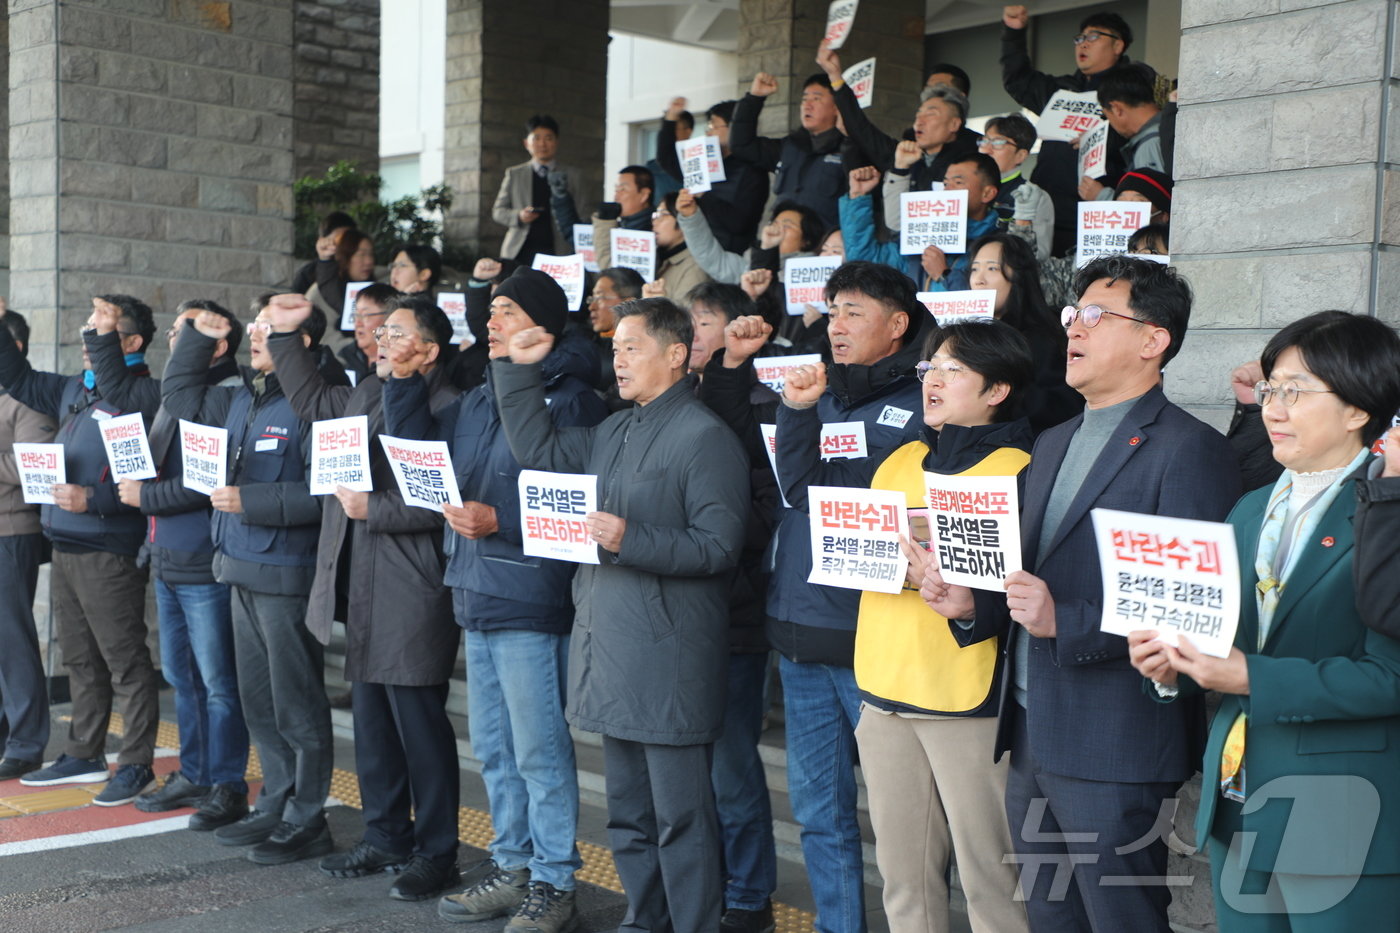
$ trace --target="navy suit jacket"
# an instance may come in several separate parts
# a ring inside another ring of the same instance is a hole
[[[1070,441],[1082,422],[1082,414],[1039,435],[1026,476],[1021,522],[1024,567],[1045,581],[1055,601],[1056,638],[1031,638],[1027,676],[1027,729],[1031,753],[1040,768],[1054,774],[1089,780],[1124,782],[1182,782],[1198,769],[1204,733],[1203,710],[1198,702],[1158,703],[1144,692],[1144,680],[1129,664],[1126,638],[1099,631],[1103,589],[1090,511],[1101,508],[1222,522],[1240,495],[1239,469],[1232,447],[1223,435],[1168,401],[1159,387],[1147,392],[1130,410],[1099,455],[1043,555],[1038,549],[1045,509]],[[978,613],[969,641],[1007,632],[1012,624],[1003,594],[974,590]],[[1001,715],[995,753],[997,760],[1010,746],[1012,725],[1007,716],[1015,674],[1015,650],[1006,651]]]

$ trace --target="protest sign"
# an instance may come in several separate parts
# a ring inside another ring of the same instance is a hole
[[[631,230],[613,227],[610,231],[610,238],[612,266],[632,269],[640,274],[645,282],[651,282],[654,278],[656,249],[654,232],[648,231]]]
[[[444,502],[460,507],[462,502],[450,456],[447,442],[410,440],[381,435],[380,439],[405,504],[441,512]]]
[[[809,486],[807,490],[813,565],[807,582],[832,586],[897,594],[902,590],[908,562],[900,548],[899,537],[908,533],[905,494],[898,492],[848,487]]]
[[[1109,128],[1109,124],[1105,121],[1085,133],[1079,147],[1079,177],[1097,179],[1106,173],[1106,156]]]
[[[372,491],[368,446],[369,442],[368,418],[364,414],[336,419],[321,420],[313,423],[309,489],[311,495],[322,495],[334,493],[339,485],[355,491]]]
[[[1155,629],[1167,643],[1179,644],[1178,635],[1186,635],[1198,650],[1215,657],[1227,657],[1233,644],[1240,611],[1240,575],[1233,526],[1227,524],[1095,508],[1091,510],[1104,589],[1101,631],[1125,636],[1134,630]]]
[[[813,364],[821,361],[820,354],[799,354],[799,355],[776,357],[759,357],[753,359],[753,364],[759,380],[777,393],[782,394],[786,373],[796,366]]]
[[[179,423],[182,460],[182,486],[206,494],[226,485],[227,465],[228,431],[224,428],[208,426],[181,419]]]
[[[944,580],[950,584],[1003,592],[1006,575],[1022,569],[1017,484],[1016,476],[954,476],[925,472],[925,500],[928,507],[931,545]]]
[[[1050,99],[1041,113],[1036,125],[1037,136],[1042,140],[1072,142],[1082,134],[1095,128],[1103,119],[1102,110],[1098,102],[1096,90],[1078,93],[1059,89]]]
[[[521,515],[520,520],[524,554],[581,563],[599,563],[597,542],[590,535],[585,519],[586,514],[597,511],[597,477],[590,474],[567,474],[522,469],[518,479]]]
[[[930,245],[938,246],[945,254],[961,254],[966,250],[967,191],[933,191],[905,192],[900,195],[900,252],[905,255],[920,254]]]
[[[1149,223],[1151,203],[1124,201],[1084,201],[1078,203],[1076,267],[1082,267],[1094,259],[1104,255],[1126,253],[1129,240],[1134,232]]]
[[[819,445],[821,459],[852,459],[868,455],[864,422],[842,422],[823,425]],[[778,476],[776,460],[776,424],[759,423],[761,433],[774,475]],[[780,487],[780,496],[783,507],[791,507]],[[813,354],[814,361],[820,357]]]
[[[465,293],[439,293],[437,297],[438,306],[446,315],[453,326],[453,341],[459,345],[465,340],[470,340],[473,344],[475,340],[468,326],[466,318]]]
[[[708,135],[703,137],[705,145],[705,158],[710,181],[712,185],[725,181],[726,177],[720,140],[717,136]]]
[[[52,486],[66,484],[66,468],[63,445],[54,443],[29,443],[15,442],[12,447],[21,487],[22,498],[25,503],[55,505]]]
[[[840,49],[849,35],[858,7],[858,0],[833,0],[829,7],[826,31],[824,37],[827,47],[831,49]]]
[[[98,423],[113,478],[119,481],[123,479],[148,479],[157,476],[141,413],[137,412],[126,415],[108,418]]]
[[[861,108],[868,108],[873,101],[874,82],[876,59],[872,57],[858,63],[845,70],[842,76],[843,81],[851,88]]]
[[[805,314],[807,304],[811,304],[824,314],[828,311],[825,295],[826,283],[830,276],[844,261],[841,256],[814,256],[788,259],[784,265],[784,284],[787,313],[794,316]]]
[[[573,310],[582,310],[585,287],[585,269],[583,257],[579,255],[559,256],[536,254],[533,261],[533,268],[549,275],[564,291],[568,309]]]
[[[718,138],[713,136],[694,136],[686,140],[678,140],[675,144],[678,160],[683,177],[681,186],[697,194],[709,191],[716,184],[725,180],[722,158]]]
[[[919,292],[916,297],[931,313],[939,326],[970,321],[994,321],[996,292],[990,289],[943,292]]]
[[[360,291],[375,283],[371,281],[350,282],[346,284],[341,320],[339,329],[343,331],[350,331],[354,329],[355,307],[355,301]]]
[[[583,258],[586,271],[593,272],[600,271],[596,261],[596,254],[593,239],[593,228],[591,223],[573,224],[573,238],[574,252]]]

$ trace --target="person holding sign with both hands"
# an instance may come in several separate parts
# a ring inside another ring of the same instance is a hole
[[[1393,910],[1400,885],[1400,642],[1381,620],[1394,608],[1357,589],[1357,581],[1378,581],[1375,571],[1354,575],[1353,564],[1368,547],[1390,548],[1383,534],[1367,541],[1359,518],[1353,540],[1353,514],[1384,499],[1400,473],[1399,432],[1391,432],[1384,461],[1372,457],[1369,450],[1400,407],[1400,337],[1379,319],[1326,310],[1291,323],[1271,339],[1261,358],[1264,378],[1254,387],[1276,459],[1286,468],[1274,485],[1246,494],[1230,515],[1239,549],[1243,598],[1235,645],[1226,659],[1204,655],[1186,637],[1153,631],[1136,631],[1128,637],[1133,664],[1165,703],[1180,694],[1210,689],[1223,694],[1205,753],[1196,839],[1209,850],[1217,916],[1222,932],[1394,929]]]

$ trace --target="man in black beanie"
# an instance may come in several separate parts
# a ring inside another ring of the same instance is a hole
[[[444,505],[445,516],[455,538],[443,581],[451,588],[455,619],[465,629],[470,741],[481,762],[494,826],[490,870],[472,886],[439,902],[439,915],[452,922],[473,922],[511,915],[507,930],[561,933],[577,925],[574,874],[581,864],[576,847],[578,789],[573,747],[563,709],[567,649],[574,618],[570,586],[577,565],[523,554],[518,483],[521,466],[512,455],[498,413],[489,369],[484,384],[467,391],[455,402],[430,414],[428,384],[411,367],[395,365],[383,388],[386,431],[396,437],[449,440],[463,506]],[[512,335],[536,325],[561,338],[568,312],[563,289],[545,273],[523,267],[499,285],[492,299],[487,332],[490,359],[505,358]],[[562,339],[541,364],[548,415],[556,427],[594,426],[607,415],[606,407],[590,386],[598,370],[591,342]]]

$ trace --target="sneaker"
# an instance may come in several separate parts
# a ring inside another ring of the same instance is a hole
[[[775,924],[771,901],[758,910],[750,910],[735,908],[727,908],[721,918],[720,927],[721,933],[773,933]]]
[[[240,820],[248,814],[247,794],[233,789],[227,785],[215,785],[200,805],[198,810],[190,817],[188,828],[194,831],[209,831],[230,825]]]
[[[256,864],[269,865],[285,864],[304,859],[323,856],[331,853],[335,846],[326,820],[321,816],[312,824],[300,825],[282,821],[265,841],[254,846],[248,853],[248,859]]]
[[[406,901],[420,901],[437,895],[461,883],[461,878],[454,856],[451,861],[443,860],[437,862],[424,856],[414,856],[390,889],[389,896],[394,899]]]
[[[108,781],[111,777],[105,761],[101,759],[79,759],[65,754],[61,754],[50,766],[29,773],[21,778],[21,784],[28,786],[48,786],[64,784],[88,784]]]
[[[355,878],[385,871],[398,872],[408,865],[410,858],[382,850],[361,839],[349,852],[332,854],[321,860],[318,866],[323,873],[338,878]]]
[[[215,830],[214,836],[217,842],[223,845],[233,846],[252,845],[261,843],[268,839],[281,823],[280,817],[276,814],[255,810],[250,811],[238,821]]]
[[[451,922],[473,922],[506,916],[514,912],[525,901],[529,879],[528,869],[506,870],[492,861],[491,868],[487,875],[461,893],[444,897],[439,901],[438,912],[440,917]]]
[[[504,930],[513,933],[569,933],[579,927],[580,919],[575,903],[575,892],[560,890],[545,882],[531,881],[524,901],[507,923]]]
[[[140,795],[135,802],[135,808],[143,812],[162,812],[187,807],[199,807],[210,791],[209,786],[195,784],[177,770],[167,776],[162,786],[156,791]]]
[[[0,781],[12,780],[35,771],[40,768],[42,762],[7,757],[0,761]]]
[[[154,773],[149,766],[138,764],[120,765],[115,774],[105,787],[92,801],[95,805],[107,807],[122,805],[133,801],[144,791],[155,783]]]

